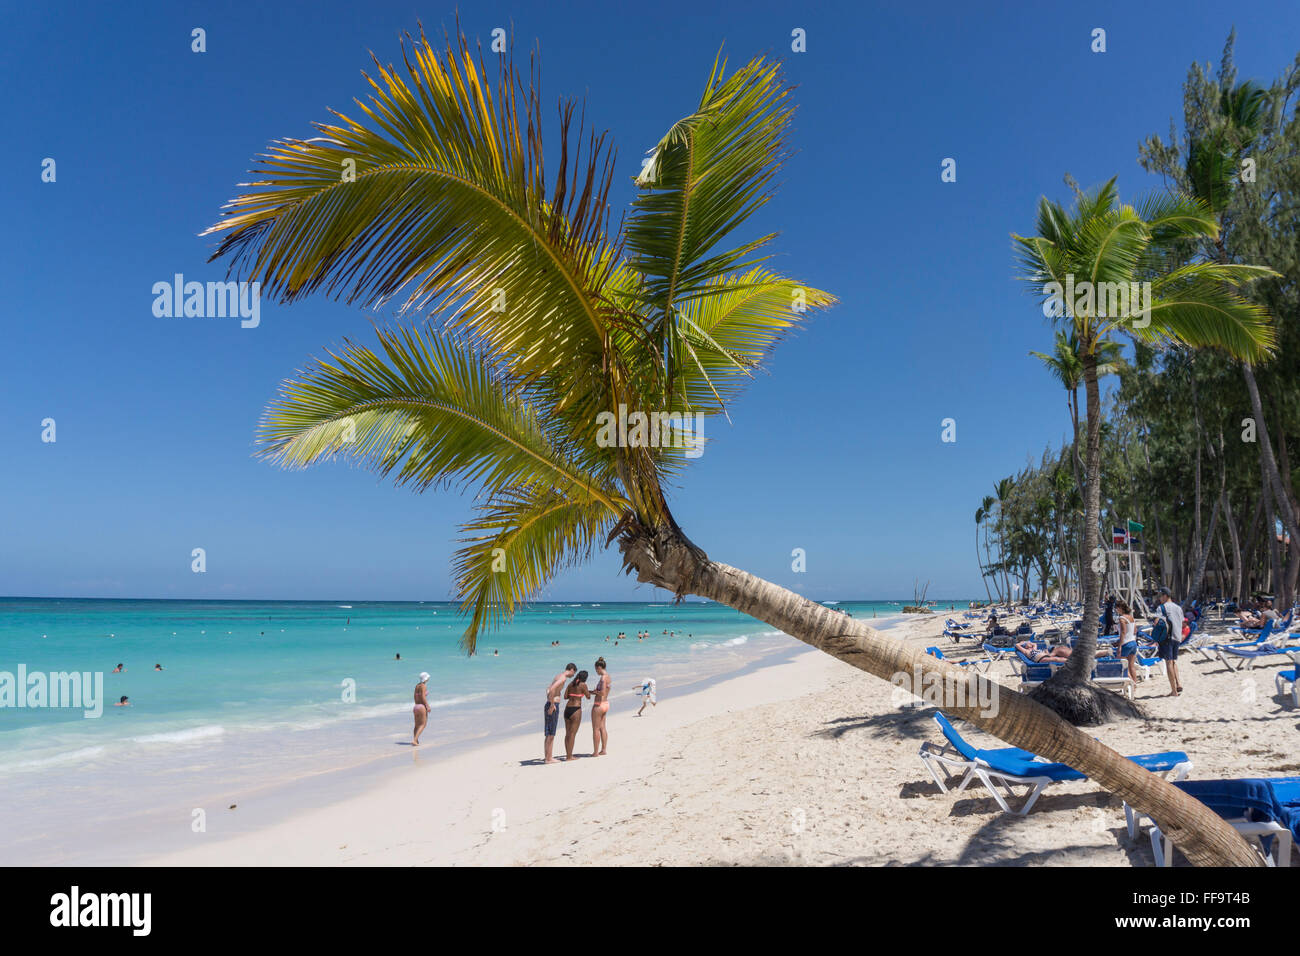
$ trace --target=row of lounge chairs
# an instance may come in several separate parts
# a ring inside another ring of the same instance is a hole
[[[1181,750],[1127,757],[1145,769],[1160,774],[1214,810],[1257,847],[1269,865],[1289,866],[1292,842],[1300,839],[1300,777],[1189,781],[1185,779],[1193,767],[1190,757]],[[1049,762],[1026,750],[1011,747],[980,749],[967,742],[941,711],[933,716],[946,742],[942,747],[927,741],[921,745],[919,756],[942,792],[960,792],[978,780],[1004,812],[1021,816],[1028,814],[1044,790],[1053,783],[1086,779],[1086,775],[1066,764]],[[1157,866],[1169,866],[1173,860],[1169,839],[1153,825],[1150,838]],[[1125,803],[1126,824],[1130,837],[1135,838],[1144,818]],[[1016,810],[1009,801],[1023,801]]]

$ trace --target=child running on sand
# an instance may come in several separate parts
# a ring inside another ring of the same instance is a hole
[[[640,708],[635,716],[641,716],[647,703],[657,707],[656,688],[656,683],[654,679],[650,678],[645,678],[638,693],[643,698]]]

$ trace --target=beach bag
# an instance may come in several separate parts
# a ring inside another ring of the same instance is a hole
[[[1152,642],[1158,645],[1170,637],[1169,633],[1170,629],[1167,614],[1161,605],[1161,616],[1157,620],[1153,626],[1150,637]]]

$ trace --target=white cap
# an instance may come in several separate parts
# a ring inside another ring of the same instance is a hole
[[[421,672],[419,676],[421,682],[427,682],[431,676],[427,672]]]

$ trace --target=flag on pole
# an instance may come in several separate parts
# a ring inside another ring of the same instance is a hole
[[[1127,523],[1130,550],[1139,550],[1141,542],[1139,535],[1144,529],[1144,525],[1130,519]]]
[[[1125,545],[1127,542],[1127,535],[1124,529],[1120,527],[1112,526],[1112,541],[1113,545]]]

